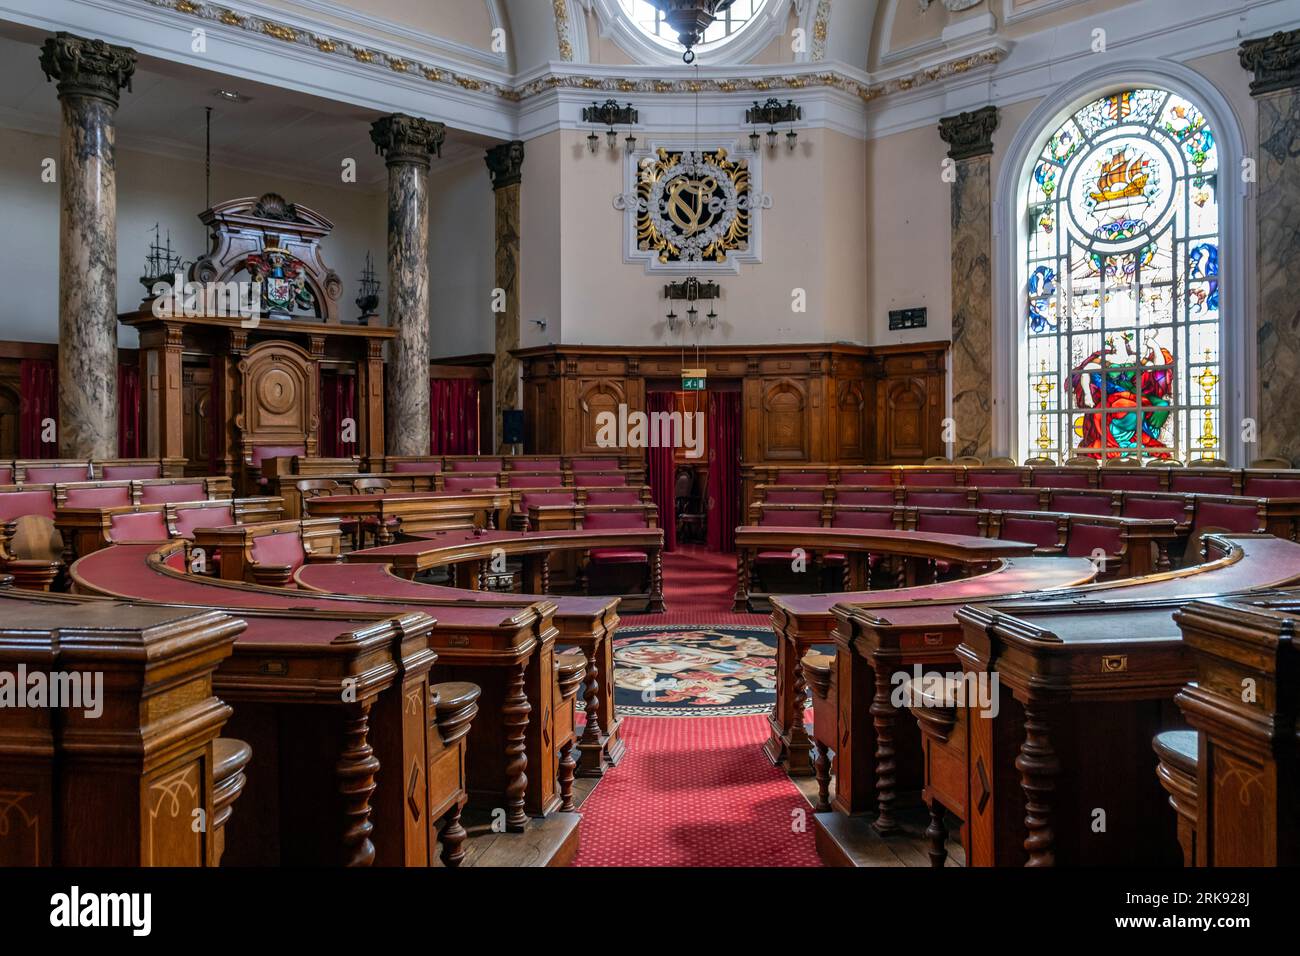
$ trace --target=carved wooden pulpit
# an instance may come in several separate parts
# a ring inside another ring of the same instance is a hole
[[[342,279],[324,263],[321,245],[333,228],[331,221],[314,211],[271,193],[219,203],[198,217],[210,229],[211,247],[180,278],[159,276],[138,311],[120,316],[120,321],[140,331],[144,431],[148,455],[185,457],[188,473],[239,475],[266,456],[323,454],[327,448],[368,459],[384,453],[383,384],[383,345],[393,330],[341,319]],[[345,447],[322,439],[322,374],[336,376],[339,387],[351,390],[355,439]]]

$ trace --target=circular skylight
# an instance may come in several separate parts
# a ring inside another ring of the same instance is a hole
[[[703,41],[694,48],[701,53],[720,48],[733,39],[759,18],[760,12],[771,0],[736,0],[729,8],[721,12],[713,24],[705,31]],[[625,16],[642,34],[664,49],[680,52],[682,48],[673,29],[665,22],[662,12],[647,0],[619,0]]]

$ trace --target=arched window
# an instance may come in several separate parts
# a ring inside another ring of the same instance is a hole
[[[1072,114],[1051,135],[1027,173],[1025,347],[1021,375],[1029,455],[1057,458],[1222,458],[1220,355],[1220,234],[1218,156],[1215,135],[1201,110],[1180,95],[1158,89],[1133,87],[1097,99]]]
[[[768,0],[735,0],[726,10],[719,12],[716,19],[706,30],[698,50],[703,51],[716,47],[735,36],[755,19]],[[645,0],[620,0],[623,11],[642,33],[669,49],[679,49],[676,32],[664,21],[663,13],[653,4]]]

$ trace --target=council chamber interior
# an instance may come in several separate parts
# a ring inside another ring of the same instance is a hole
[[[229,0],[13,0],[0,17],[0,386],[0,864],[6,867],[1271,867],[1300,864],[1300,542],[1300,323],[1300,6],[1293,0]]]

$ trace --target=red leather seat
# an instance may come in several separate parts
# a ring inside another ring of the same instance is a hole
[[[1186,514],[1184,500],[1177,499],[1126,498],[1123,505],[1123,516],[1141,519],[1172,519],[1178,521],[1185,521]]]
[[[917,530],[927,532],[979,536],[980,532],[978,517],[974,515],[936,515],[921,513],[917,515]]]
[[[116,487],[84,488],[73,488],[68,490],[65,501],[65,506],[71,508],[96,508],[129,506],[131,502],[130,488],[126,485]]]
[[[1109,498],[1104,496],[1091,496],[1065,493],[1063,494],[1053,493],[1050,498],[1050,510],[1071,513],[1107,516],[1111,514],[1113,509]]]
[[[621,468],[620,460],[616,458],[575,458],[570,461],[572,472],[617,471]]]
[[[52,490],[33,490],[0,493],[0,522],[5,522],[29,515],[42,516],[54,520],[54,496]]]
[[[626,473],[620,472],[606,472],[574,473],[574,487],[594,487],[623,486],[627,484]]]
[[[822,492],[815,490],[787,490],[773,489],[766,492],[766,501],[773,504],[820,504],[823,500]]]
[[[1111,526],[1097,525],[1076,521],[1071,524],[1066,550],[1066,556],[1077,557],[1088,557],[1098,550],[1108,556],[1119,555],[1122,545],[1122,538],[1120,528]]]
[[[640,503],[640,494],[634,490],[626,491],[595,491],[588,493],[586,501],[590,505],[636,505]]]
[[[958,485],[959,473],[955,470],[913,472],[904,470],[903,475],[903,485],[925,487],[954,486]]]
[[[968,499],[966,493],[960,492],[915,491],[909,489],[906,499],[906,505],[920,507],[932,507],[959,508],[968,506]]]
[[[514,488],[546,488],[559,487],[563,485],[563,475],[559,472],[544,474],[514,474],[506,473],[507,487]]]
[[[1155,471],[1142,473],[1128,472],[1109,472],[1104,469],[1099,474],[1099,486],[1104,489],[1111,490],[1160,491],[1160,475]]]
[[[645,563],[649,560],[645,552],[632,549],[608,548],[594,548],[590,553],[592,560],[602,563],[626,564],[637,563]]]
[[[978,501],[978,507],[986,509],[1019,510],[1039,510],[1039,495],[1034,492],[990,491],[981,491]]]
[[[160,465],[117,465],[105,464],[103,468],[103,480],[134,480],[157,479],[162,477]]]
[[[443,469],[441,461],[430,459],[422,461],[399,461],[391,463],[389,470],[394,473],[441,473]]]
[[[110,519],[109,539],[116,543],[131,542],[161,542],[169,539],[163,513],[159,510],[149,512],[136,512],[113,515]]]
[[[764,508],[760,517],[759,526],[786,527],[821,527],[820,509],[788,510],[771,510]]]
[[[1020,474],[1015,472],[985,472],[979,469],[970,469],[967,474],[967,485],[982,488],[1010,488],[1019,487],[1023,484]]]
[[[1059,541],[1056,519],[1050,518],[1038,519],[1004,516],[999,537],[1003,540],[1032,543],[1041,548],[1055,548]]]
[[[883,486],[892,484],[891,478],[888,474],[879,472],[842,472],[839,477],[838,486]]]
[[[501,459],[488,459],[458,460],[454,459],[447,462],[447,470],[451,472],[465,472],[498,473],[504,470]]]
[[[227,505],[223,507],[211,508],[181,508],[176,511],[176,528],[178,536],[192,540],[196,529],[228,527],[236,523],[232,507]]]
[[[891,489],[884,488],[871,490],[838,490],[836,496],[835,503],[845,505],[868,505],[891,506],[895,503],[895,492]]]
[[[156,485],[143,485],[141,489],[140,503],[145,504],[178,503],[205,500],[208,498],[205,485],[202,481],[172,484]]]
[[[25,477],[25,482],[30,484],[84,481],[90,478],[88,465],[61,465],[59,466],[30,466],[26,468]]]
[[[1032,484],[1037,487],[1064,488],[1086,488],[1091,487],[1088,473],[1077,471],[1058,472],[1049,469],[1047,470],[1034,470],[1032,477]]]
[[[471,491],[494,490],[498,488],[497,480],[493,477],[477,476],[455,476],[449,474],[444,480],[444,491]]]
[[[829,483],[829,475],[823,471],[779,471],[775,483],[779,485],[823,485]]]
[[[1250,496],[1267,497],[1300,497],[1300,479],[1268,477],[1252,477],[1248,475],[1245,480],[1243,493]]]
[[[305,553],[300,535],[295,532],[285,532],[259,536],[254,538],[251,548],[251,558],[257,565],[272,566],[284,566],[296,571],[305,561]]]
[[[894,528],[894,511],[842,511],[836,510],[832,515],[831,528],[853,528],[883,530],[889,530]]]
[[[1211,475],[1197,474],[1182,474],[1175,471],[1171,476],[1170,490],[1177,492],[1183,492],[1230,495],[1235,493],[1233,486],[1231,473]]]

